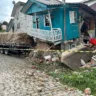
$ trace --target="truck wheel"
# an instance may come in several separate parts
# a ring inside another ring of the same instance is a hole
[[[0,50],[0,53],[3,54],[5,52],[2,50]]]
[[[8,52],[10,51],[6,50],[3,52],[7,55],[10,53]]]

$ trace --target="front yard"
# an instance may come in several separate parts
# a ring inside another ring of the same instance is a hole
[[[94,68],[79,69],[76,71],[71,70],[67,68],[63,64],[58,62],[57,64],[56,62],[54,63],[47,64],[39,63],[40,64],[34,63],[34,64],[37,68],[38,69],[44,71],[49,75],[53,76],[54,78],[58,80],[62,83],[67,85],[71,87],[77,88],[82,91],[84,91],[84,89],[89,88],[91,89],[91,94],[95,96],[96,96],[96,69]]]

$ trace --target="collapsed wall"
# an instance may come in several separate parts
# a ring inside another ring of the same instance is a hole
[[[81,45],[76,48],[71,49],[70,52],[63,52],[61,56],[61,62],[65,64],[71,68],[75,70],[80,67],[82,66],[81,61],[82,58],[85,62],[86,63],[88,63],[91,59],[91,57],[96,53],[92,53],[92,51],[91,53],[92,49],[86,47],[86,46]],[[89,51],[90,51],[90,52],[86,52]],[[78,52],[75,52],[76,51]],[[83,52],[80,52],[81,51]]]
[[[11,43],[20,44],[28,44],[32,45],[34,41],[33,38],[26,33],[21,32],[23,33],[16,32],[15,33],[9,32],[3,32],[5,33],[0,33],[0,44],[5,44],[6,42],[6,44],[10,43],[11,45]]]

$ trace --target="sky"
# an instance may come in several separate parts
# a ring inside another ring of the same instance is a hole
[[[12,2],[13,0],[0,0],[0,22],[6,21],[9,22],[11,18],[11,14],[12,12],[13,6]],[[66,0],[66,2],[79,2],[83,0],[81,0]],[[27,2],[27,0],[14,0],[16,2],[20,1],[25,2]],[[60,1],[61,1],[62,0],[60,0]]]

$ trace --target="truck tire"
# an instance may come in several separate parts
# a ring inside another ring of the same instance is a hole
[[[3,54],[4,54],[4,50],[0,50],[0,53]]]
[[[9,51],[7,49],[6,51],[5,49],[4,54],[9,55]]]

